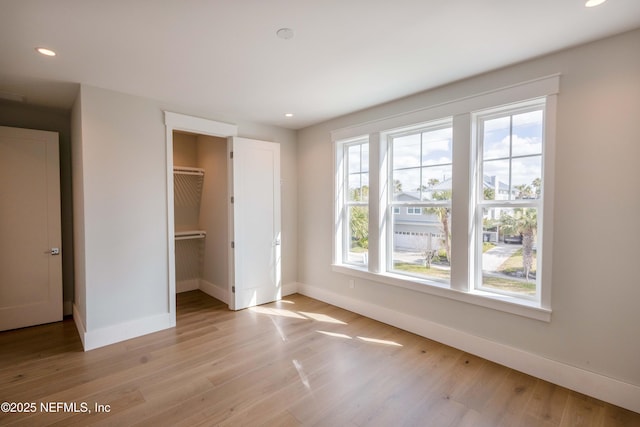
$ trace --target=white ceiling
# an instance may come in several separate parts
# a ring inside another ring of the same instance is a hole
[[[81,83],[163,101],[171,106],[216,119],[233,117],[295,129],[560,49],[640,27],[640,0],[611,0],[596,8],[586,9],[582,0],[169,0],[0,0],[0,99],[20,95],[30,104],[70,108]],[[291,27],[296,36],[284,41],[274,34],[281,27]],[[35,53],[37,46],[49,47],[59,54],[52,59]],[[288,111],[296,115],[292,118],[283,117]]]

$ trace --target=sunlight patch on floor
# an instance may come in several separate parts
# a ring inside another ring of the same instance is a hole
[[[321,313],[305,312],[300,312],[279,308],[275,308],[260,306],[249,307],[249,310],[256,313],[277,316],[315,321],[335,324],[346,325],[347,323],[330,316]]]
[[[374,338],[357,336],[356,338],[362,341],[369,343],[386,345],[390,346],[403,347],[403,345],[397,342],[389,340],[378,339]],[[327,336],[344,339],[353,339],[353,337],[345,334],[339,333],[320,330],[315,331]]]
[[[353,338],[348,335],[339,333],[324,331],[318,330],[317,332],[322,334],[325,335],[338,338],[348,339],[352,339]]]
[[[283,342],[287,342],[287,338],[284,332],[280,326],[277,323],[273,317],[270,317],[270,319],[281,338]]]
[[[307,319],[307,318],[293,311],[283,309],[262,307],[263,306],[257,306],[249,308],[250,311],[255,312],[261,314],[265,314],[277,316],[293,318],[302,319]]]
[[[380,344],[393,346],[404,347],[400,344],[394,341],[377,339],[373,338],[363,337],[358,336],[357,338],[363,341],[370,343]]]
[[[299,313],[312,319],[320,322],[324,322],[345,325],[346,323],[344,322],[327,315],[318,313],[303,312],[299,312]]]
[[[309,381],[307,376],[305,373],[302,365],[298,360],[294,359],[292,362],[297,371],[299,376],[302,383],[306,388],[310,390],[311,389]]]

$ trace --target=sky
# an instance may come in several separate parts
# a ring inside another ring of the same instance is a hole
[[[534,179],[542,177],[542,148],[543,112],[541,108],[504,117],[490,118],[479,118],[480,132],[479,150],[482,156],[482,174],[486,176],[496,176],[499,182],[505,185],[511,185],[512,192],[517,185],[531,185]],[[417,192],[422,186],[427,187],[434,180],[442,182],[452,177],[453,136],[451,127],[441,127],[392,138],[392,179],[401,183],[401,191],[406,192]],[[354,189],[369,185],[369,148],[367,143],[348,147],[349,188]],[[424,191],[422,199],[427,200],[432,199],[432,192]]]

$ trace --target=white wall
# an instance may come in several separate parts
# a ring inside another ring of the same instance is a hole
[[[359,307],[383,320],[393,322],[395,317],[413,330],[429,330],[419,325],[428,325],[439,332],[450,331],[451,343],[458,336],[476,338],[494,348],[483,352],[485,356],[507,348],[529,360],[540,362],[544,375],[553,380],[554,374],[547,369],[557,363],[573,373],[585,373],[576,388],[598,395],[599,380],[615,379],[622,383],[620,390],[631,390],[636,401],[634,410],[640,410],[639,323],[640,281],[637,274],[640,200],[640,169],[637,164],[640,157],[640,31],[635,31],[523,63],[326,122],[300,131],[298,145],[298,176],[299,278],[301,291],[355,309]],[[553,250],[552,321],[548,323],[357,278],[354,290],[348,287],[348,276],[332,272],[333,194],[332,160],[333,152],[330,131],[408,112],[555,73],[562,73],[558,100],[555,205],[555,232]],[[448,339],[446,332],[438,338]]]
[[[162,111],[154,102],[147,100],[82,85],[81,89],[82,155],[82,184],[84,188],[84,242],[87,332],[166,313],[168,305],[166,183],[166,167],[165,140]]]
[[[84,219],[84,193],[83,178],[84,174],[83,165],[82,138],[82,103],[80,93],[73,104],[71,115],[71,158],[73,201],[73,220],[74,270],[74,293],[73,314],[74,320],[79,326],[81,339],[84,345],[84,336],[81,331],[86,329],[87,318],[86,313],[86,287],[85,264],[85,242]]]
[[[76,301],[79,316],[85,321],[78,326],[86,349],[94,348],[170,326],[168,287],[168,243],[167,228],[166,147],[163,110],[198,116],[198,112],[148,99],[83,85],[72,115],[74,134],[73,141],[74,207],[76,215],[76,267],[83,270],[76,281],[76,295],[86,297],[84,309],[81,300]],[[296,241],[296,196],[295,131],[239,121],[235,121],[242,136],[279,142],[282,149],[283,211],[288,213],[287,222],[283,224],[283,251],[288,260],[283,263],[283,283],[295,282],[297,276]],[[228,118],[209,117],[214,120],[233,121]]]

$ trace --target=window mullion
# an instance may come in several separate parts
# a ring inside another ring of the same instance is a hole
[[[467,113],[455,116],[452,121],[453,149],[451,220],[451,288],[465,292],[470,291],[472,259],[474,239],[468,240],[468,236],[476,235],[472,232],[474,222],[471,214],[475,201],[474,180],[470,170],[478,170],[476,162],[471,160],[473,152],[471,143],[472,129],[471,115]]]
[[[380,180],[386,180],[386,171],[382,168],[381,159],[386,156],[381,156],[380,149],[380,134],[371,134],[369,137],[369,199],[369,256],[368,271],[377,273],[383,270],[381,264],[384,259],[384,240],[383,233],[384,215],[386,208],[386,204],[381,196],[381,192],[385,191],[386,187]]]

